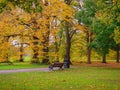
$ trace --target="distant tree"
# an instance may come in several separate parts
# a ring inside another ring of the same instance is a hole
[[[117,52],[116,55],[117,59],[116,57],[117,61],[115,62],[119,62],[119,44],[120,44],[119,40],[120,42],[119,37],[120,28],[119,26],[120,22],[119,19],[120,15],[119,12],[120,6],[119,8],[120,4],[120,1],[118,0],[113,0],[115,1],[109,0],[107,1],[101,1],[101,4],[100,9],[96,14],[96,18],[101,22],[99,23],[104,23],[106,27],[107,28],[103,31],[105,31],[104,33],[106,37],[107,38],[108,38],[109,42],[108,45],[110,50],[110,48],[115,50]],[[107,44],[106,42],[108,41],[104,42]],[[103,27],[102,25],[101,27]],[[101,32],[100,30],[99,32]],[[116,33],[117,31],[117,35]],[[107,46],[106,48],[108,48]]]
[[[110,36],[112,32],[112,30],[111,30],[105,25],[106,24],[98,21],[96,21],[94,25],[94,30],[93,31],[95,35],[95,38],[92,43],[94,49],[101,55],[102,55],[102,63],[106,63],[106,56],[109,52],[110,44],[111,39]]]
[[[94,36],[92,29],[93,31],[93,27],[92,27],[94,23],[95,14],[96,14],[98,8],[96,4],[97,0],[84,0],[83,3],[84,4],[80,7],[80,11],[77,13],[76,17],[81,25],[81,23],[84,24],[85,28],[84,29],[84,33],[86,34],[86,38],[87,50],[86,48],[87,52],[87,63],[90,64],[91,62],[91,49],[90,44],[93,40],[93,34]]]

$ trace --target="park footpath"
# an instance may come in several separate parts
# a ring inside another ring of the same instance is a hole
[[[15,73],[18,72],[31,72],[36,71],[49,72],[49,68],[32,68],[30,69],[22,69],[10,70],[0,70],[0,74]]]

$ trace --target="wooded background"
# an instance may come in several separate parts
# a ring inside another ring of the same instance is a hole
[[[113,61],[119,62],[120,56],[119,49],[120,51],[120,0],[0,0],[0,56],[0,62],[11,62],[18,61],[22,62],[28,60],[33,63],[42,63],[46,64],[51,63],[57,61],[67,62],[69,69],[69,64],[73,62],[86,62],[90,64],[93,61],[101,61],[106,64],[106,59],[111,60],[115,60]]]

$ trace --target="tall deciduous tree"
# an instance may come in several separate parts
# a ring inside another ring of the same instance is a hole
[[[77,22],[76,24],[76,21],[74,17],[75,13],[77,13],[73,11],[72,14],[73,16],[71,17],[67,16],[65,17],[71,20],[67,21],[64,21],[64,26],[66,38],[66,49],[65,47],[66,50],[64,58],[64,67],[66,68],[70,68],[71,61],[70,58],[71,60],[70,55],[71,50],[70,52],[71,48],[71,41],[73,37],[76,32],[76,30],[80,30],[81,26],[80,24],[79,26]],[[64,1],[66,4],[67,5],[70,7],[72,7],[73,6],[74,7],[73,2],[74,3],[78,3],[76,1],[70,0],[64,0]],[[72,9],[74,8],[71,8],[71,10]]]
[[[92,27],[94,23],[94,20],[95,14],[97,10],[97,5],[96,4],[97,0],[84,0],[79,12],[77,15],[77,20],[78,18],[79,23],[83,23],[85,26],[85,30],[84,31],[86,34],[86,40],[87,50],[86,48],[87,52],[87,63],[90,64],[91,62],[91,50],[90,43],[92,42],[93,38],[93,30],[92,32],[93,28],[94,27]]]
[[[119,62],[119,46],[120,48],[119,43],[120,45],[119,40],[119,34],[120,30],[119,26],[120,22],[119,19],[120,15],[119,13],[120,5],[120,1],[118,0],[113,0],[115,1],[111,0],[107,0],[109,1],[101,1],[100,4],[101,2],[101,7],[100,9],[96,14],[97,19],[102,23],[104,23],[106,27],[106,30],[104,30],[104,34],[106,34],[106,38],[109,38],[105,40],[109,40],[109,43],[106,43],[107,41],[104,43],[109,44],[108,47],[113,49],[114,47],[114,51],[115,49],[117,53],[116,54],[117,57],[115,58],[117,59],[116,62]],[[118,32],[117,34],[115,33]],[[108,48],[107,46],[106,49]]]
[[[39,15],[37,16],[39,17],[37,21],[38,26],[40,27],[38,31],[37,30],[36,35],[38,38],[42,38],[41,45],[43,45],[43,53],[44,57],[43,59],[43,63],[48,63],[49,61],[49,47],[51,40],[50,42],[50,37],[56,37],[56,34],[54,34],[60,30],[60,26],[61,22],[63,25],[64,21],[70,22],[68,21],[71,21],[71,18],[73,14],[72,12],[73,12],[71,8],[62,1],[51,0],[49,1],[43,2],[43,9],[44,9],[42,13]]]
[[[7,58],[7,62],[9,60],[10,54],[9,56],[10,50],[9,52],[11,44],[10,40],[11,36],[13,38],[17,36],[22,36],[21,32],[24,28],[24,26],[18,24],[20,23],[15,19],[17,18],[15,12],[13,16],[12,12],[13,14],[13,11],[7,11],[5,12],[0,15],[1,17],[0,23],[2,23],[0,25],[1,37],[5,38],[3,40],[3,44],[6,43],[8,43],[8,45],[2,47],[8,48],[6,46],[10,45],[9,46],[9,47],[7,51],[8,51]],[[23,52],[24,51],[21,51],[21,57]],[[20,59],[22,60],[22,56]]]
[[[111,41],[110,36],[112,32],[112,30],[111,30],[105,25],[106,24],[98,21],[96,21],[94,25],[94,30],[93,31],[96,37],[95,38],[92,43],[94,49],[101,55],[102,55],[102,63],[106,63],[106,56],[109,52],[110,44],[110,39]]]

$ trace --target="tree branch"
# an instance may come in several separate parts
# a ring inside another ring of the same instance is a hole
[[[71,40],[73,36],[76,32],[76,30],[74,30],[70,32],[70,38]]]

